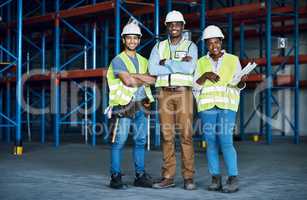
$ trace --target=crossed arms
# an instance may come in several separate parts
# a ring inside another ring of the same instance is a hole
[[[125,85],[129,87],[134,87],[147,86],[155,84],[156,78],[156,77],[148,75],[149,74],[134,74],[126,72],[121,72],[117,75],[124,84]]]

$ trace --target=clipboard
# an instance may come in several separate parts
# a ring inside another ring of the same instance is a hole
[[[249,62],[240,72],[240,73],[234,76],[232,80],[229,84],[232,85],[236,85],[240,82],[242,77],[245,75],[247,75],[254,70],[257,66],[257,64],[255,62],[251,63]]]

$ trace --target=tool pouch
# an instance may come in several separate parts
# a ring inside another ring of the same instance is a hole
[[[134,118],[136,113],[137,112],[141,110],[145,112],[146,115],[150,114],[150,109],[151,105],[150,104],[149,99],[145,99],[141,101],[130,101],[129,104],[122,106],[116,106],[112,108],[112,116],[113,114],[115,118],[118,117]]]

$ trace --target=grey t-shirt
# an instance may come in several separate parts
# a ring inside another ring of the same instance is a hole
[[[119,56],[117,56],[111,61],[113,68],[114,75],[117,79],[120,72],[128,72],[127,68],[123,61],[122,60]],[[134,101],[140,101],[146,98],[146,94],[145,91],[144,86],[140,86],[134,94],[133,102]],[[131,60],[135,67],[136,71],[136,73],[139,73],[139,64],[136,56],[134,57],[132,57],[128,56],[130,60]]]

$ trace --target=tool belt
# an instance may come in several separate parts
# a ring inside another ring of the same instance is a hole
[[[114,106],[112,109],[112,113],[113,117],[117,118],[118,117],[134,118],[136,113],[137,112],[141,110],[141,111],[145,112],[146,116],[150,114],[150,103],[148,98],[145,99],[141,101],[130,101],[127,105],[121,106]]]
[[[151,106],[149,99],[145,99],[141,101],[130,101],[130,103],[126,105],[122,106],[114,106],[112,109],[112,114],[111,118],[109,122],[109,126],[110,134],[108,139],[110,143],[112,143],[111,140],[113,137],[114,131],[116,124],[116,120],[119,118],[134,118],[137,111],[138,111],[142,110],[145,114],[147,117],[150,113],[150,104]]]

